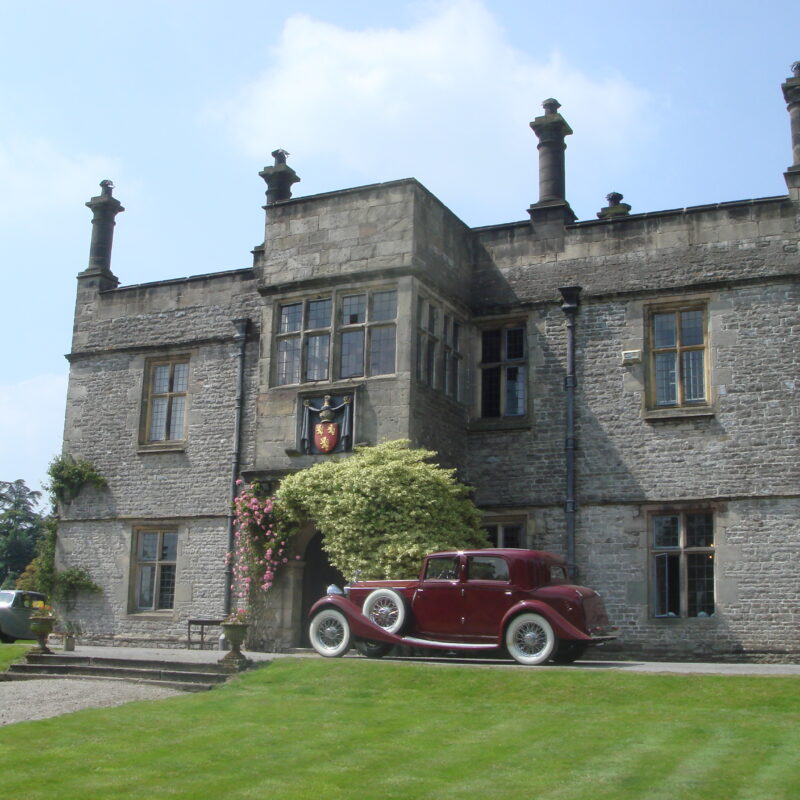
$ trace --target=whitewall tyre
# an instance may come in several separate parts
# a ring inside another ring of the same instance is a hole
[[[369,594],[364,602],[362,611],[366,617],[389,633],[398,634],[403,630],[407,619],[407,608],[404,598],[395,590],[382,588],[376,590]]]
[[[540,615],[532,613],[524,613],[514,618],[509,624],[506,630],[505,641],[506,647],[510,655],[518,662],[525,665],[539,665],[544,663],[553,656],[557,645],[557,640],[552,627],[546,619]]]
[[[317,653],[325,657],[337,657],[342,656],[349,650],[351,642],[350,626],[344,614],[333,608],[320,610],[312,619],[309,628],[309,636],[311,644]]]

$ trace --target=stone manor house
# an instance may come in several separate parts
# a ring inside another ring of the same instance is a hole
[[[490,539],[498,545],[561,551],[576,565],[579,581],[601,591],[621,638],[613,647],[626,655],[795,658],[800,651],[800,436],[800,285],[800,62],[782,86],[790,117],[793,162],[785,174],[787,195],[636,214],[613,192],[596,219],[576,220],[565,195],[565,138],[572,132],[554,99],[531,124],[539,149],[539,195],[526,220],[470,229],[414,178],[294,198],[291,185],[299,180],[282,150],[260,174],[268,186],[265,240],[253,250],[253,267],[138,285],[121,285],[111,270],[112,233],[120,206],[108,181],[87,204],[94,214],[89,266],[78,277],[63,453],[89,460],[108,481],[104,489],[86,488],[61,511],[59,565],[87,567],[104,593],[81,596],[75,615],[93,641],[183,645],[189,618],[221,618],[230,604],[224,559],[229,546],[231,501],[238,476],[275,486],[281,477],[359,445],[402,437],[432,449],[472,487]],[[292,540],[292,556],[254,630],[251,646],[288,648],[303,643],[306,611],[334,575],[312,524]],[[334,448],[310,435],[325,404],[342,427]]]

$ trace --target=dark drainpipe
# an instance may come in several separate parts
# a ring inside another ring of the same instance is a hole
[[[575,392],[577,384],[575,370],[575,339],[576,319],[579,307],[580,286],[559,287],[563,301],[561,307],[566,316],[567,334],[567,359],[565,383],[565,411],[566,425],[565,448],[566,477],[565,496],[566,554],[570,575],[574,576],[577,571],[575,564],[576,503],[575,494],[575,453],[576,447],[575,424]]]
[[[236,376],[236,388],[234,422],[233,445],[231,464],[230,505],[227,522],[228,544],[228,552],[232,552],[234,545],[234,519],[233,504],[238,494],[237,480],[239,479],[241,452],[241,429],[244,395],[244,367],[249,319],[243,318],[232,321],[236,328],[234,339],[238,344]],[[226,570],[225,614],[226,616],[232,611],[232,595],[233,565],[229,563]]]

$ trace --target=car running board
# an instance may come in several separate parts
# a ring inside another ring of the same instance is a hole
[[[402,637],[402,645],[429,647],[439,649],[472,650],[495,650],[500,646],[496,643],[489,644],[477,643],[447,642],[422,639],[414,637]]]

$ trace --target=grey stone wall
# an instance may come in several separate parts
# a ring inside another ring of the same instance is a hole
[[[63,511],[59,561],[88,568],[105,593],[80,599],[84,625],[107,640],[180,642],[188,616],[218,616],[222,609],[236,364],[232,319],[248,316],[253,322],[247,360],[242,466],[246,474],[278,476],[325,458],[298,454],[298,405],[308,395],[354,393],[356,400],[355,442],[371,443],[402,437],[439,451],[442,463],[457,468],[487,513],[525,517],[533,546],[564,553],[564,392],[566,333],[558,286],[583,286],[577,322],[577,559],[582,581],[602,591],[621,638],[616,651],[634,655],[716,656],[760,652],[780,655],[800,651],[798,636],[798,408],[797,404],[800,208],[786,196],[546,228],[520,223],[470,230],[414,179],[275,203],[269,207],[265,244],[256,249],[254,269],[99,292],[91,280],[79,280],[64,450],[90,460],[109,482],[106,490],[86,490]],[[393,375],[276,387],[272,360],[276,310],[281,302],[343,290],[364,290],[391,286],[398,288],[397,367]],[[652,615],[651,554],[646,521],[651,510],[690,507],[714,511],[717,613],[703,619],[655,619]],[[646,319],[654,304],[696,302],[708,309],[709,404],[701,413],[655,413],[647,407]],[[481,420],[478,398],[481,327],[513,319],[527,324],[528,414],[521,419]],[[143,448],[139,440],[143,378],[148,357],[190,354],[186,447]],[[174,610],[152,614],[130,614],[131,536],[137,524],[167,524],[179,530],[178,584]],[[420,294],[463,321],[461,402],[416,381],[416,301]],[[296,643],[304,562],[296,560],[276,584],[251,633],[251,646],[284,648]],[[622,352],[639,350],[641,357],[623,365]]]
[[[220,617],[224,604],[224,558],[227,547],[227,521],[231,480],[238,344],[233,340],[235,318],[252,318],[245,358],[245,407],[242,422],[242,463],[245,467],[254,461],[254,435],[258,365],[259,304],[250,270],[153,285],[127,287],[100,293],[79,283],[77,311],[65,424],[64,453],[89,460],[108,483],[105,489],[86,488],[63,509],[59,533],[59,564],[84,567],[104,589],[102,597],[82,595],[76,614],[87,634],[116,641],[184,642],[188,617]],[[177,355],[189,355],[189,378],[185,444],[175,448],[144,445],[139,438],[147,358]],[[174,610],[131,614],[131,561],[133,531],[140,525],[161,525],[179,532],[178,569]]]
[[[613,623],[620,627],[620,641],[608,647],[610,652],[622,653],[627,657],[668,657],[701,658],[726,656],[795,657],[800,653],[800,631],[796,622],[800,598],[796,568],[798,549],[797,523],[800,499],[755,498],[720,502],[709,499],[711,507],[715,506],[716,614],[705,618],[653,618],[650,605],[652,557],[649,551],[646,506],[583,505],[578,518],[577,560],[581,565],[581,581],[601,591]],[[558,526],[558,511],[550,511],[553,528]],[[558,534],[544,541],[550,546],[558,544]]]

